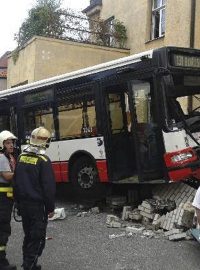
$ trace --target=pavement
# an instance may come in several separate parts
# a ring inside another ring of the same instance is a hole
[[[106,225],[106,217],[108,213],[102,212],[99,214],[92,214],[84,216],[77,216],[77,212],[84,211],[77,208],[76,204],[70,202],[65,199],[57,198],[56,206],[65,208],[66,216],[65,220],[59,220],[49,221],[47,235],[52,240],[47,240],[45,249],[42,256],[39,260],[43,270],[59,270],[63,269],[70,270],[200,270],[200,244],[194,240],[187,240],[175,242],[171,242],[163,237],[157,238],[149,238],[139,234],[135,234],[129,237],[123,235],[124,228],[108,228]],[[23,233],[21,224],[12,220],[12,235],[10,238],[7,251],[10,262],[17,264],[18,269],[21,269],[22,257],[21,249],[23,238]],[[110,239],[109,234],[122,234],[121,237]]]

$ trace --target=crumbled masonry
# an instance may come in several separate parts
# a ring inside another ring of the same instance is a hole
[[[136,234],[140,234],[144,237],[157,237],[158,234],[161,234],[169,240],[174,241],[185,239],[192,239],[190,232],[190,228],[194,227],[193,221],[195,212],[192,203],[196,190],[191,187],[181,183],[177,183],[175,184],[169,184],[165,186],[161,189],[160,187],[153,190],[153,196],[151,199],[147,199],[143,200],[141,204],[136,208],[129,205],[123,207],[122,215],[121,216],[121,221],[118,216],[112,215],[108,215],[106,223],[107,227],[113,227],[118,228],[125,227],[126,236]],[[118,200],[120,204],[124,201],[124,197],[120,200],[119,198]],[[128,222],[128,225],[124,225],[125,222]],[[114,234],[110,239],[115,238]],[[115,203],[117,200],[115,197]],[[146,230],[150,228],[152,230]],[[121,234],[120,236],[125,236]]]

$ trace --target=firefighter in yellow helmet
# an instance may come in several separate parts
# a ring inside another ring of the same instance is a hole
[[[10,227],[12,209],[13,205],[13,192],[12,183],[15,166],[15,159],[13,155],[14,149],[14,142],[17,138],[9,131],[5,130],[0,133],[0,270],[12,270],[16,269],[16,266],[9,264],[9,263],[6,257],[6,247],[9,237],[11,233],[11,225]]]
[[[22,250],[23,252],[23,268],[26,270],[35,270],[41,269],[41,266],[37,264],[38,257],[41,255],[45,245],[46,232],[48,217],[52,217],[54,212],[55,186],[55,180],[50,159],[45,155],[45,151],[50,143],[50,134],[48,130],[43,127],[40,127],[33,130],[31,134],[30,143],[28,146],[18,158],[14,178],[14,196],[18,206],[18,209],[22,218],[22,222],[24,233],[24,238]]]

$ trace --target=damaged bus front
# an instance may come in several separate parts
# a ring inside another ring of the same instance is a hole
[[[195,187],[199,186],[200,180],[200,52],[199,50],[171,48],[167,48],[166,52],[169,56],[164,59],[168,59],[167,67],[160,73],[164,73],[164,75],[160,81],[162,87],[160,87],[164,104],[163,109],[163,124],[164,128],[163,133],[165,152],[164,158],[168,173],[169,179],[172,181],[183,181]]]

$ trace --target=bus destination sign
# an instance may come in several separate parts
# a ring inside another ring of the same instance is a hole
[[[49,89],[47,90],[35,93],[27,94],[24,98],[25,105],[26,104],[30,104],[39,102],[48,101],[52,101],[53,99],[53,93],[52,89]]]
[[[197,68],[200,68],[200,56],[189,55],[181,54],[177,54],[173,53],[172,56],[172,60],[171,58],[172,62],[172,66],[179,67]]]

